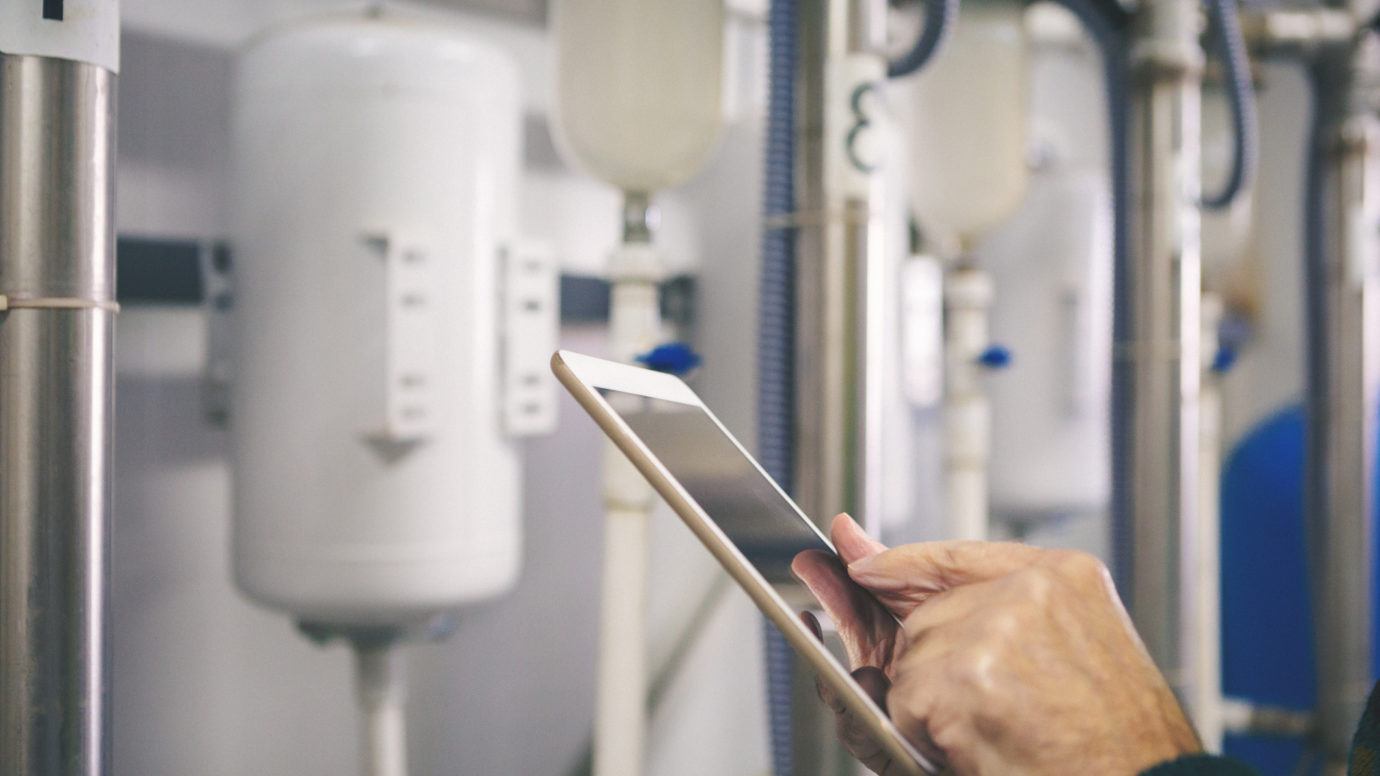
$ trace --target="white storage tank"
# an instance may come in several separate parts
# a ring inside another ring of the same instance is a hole
[[[944,244],[944,248],[967,252],[986,231],[999,224],[1020,206],[1027,186],[1027,153],[1026,140],[1028,73],[1023,3],[1012,0],[964,0],[951,36],[937,56],[916,74],[890,81],[891,104],[903,138],[913,213],[928,237]]]
[[[521,505],[518,445],[506,434],[500,409],[499,252],[514,232],[521,118],[516,70],[502,52],[455,29],[377,14],[329,16],[278,29],[254,41],[240,59],[234,105],[234,359],[230,417],[234,471],[233,553],[236,582],[251,598],[306,621],[345,626],[404,625],[511,587],[519,566]]]
[[[725,14],[723,0],[557,0],[552,6],[557,75],[555,137],[567,158],[577,161],[589,173],[628,192],[653,193],[682,182],[698,171],[712,152],[723,123],[722,70]]]

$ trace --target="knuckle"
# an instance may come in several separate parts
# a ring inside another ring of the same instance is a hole
[[[961,655],[955,658],[953,673],[958,681],[971,690],[984,692],[991,687],[992,666],[997,658],[993,650],[985,646],[979,646],[972,649],[965,650]]]
[[[1027,569],[1019,574],[1017,579],[1024,602],[1028,604],[1034,604],[1042,607],[1049,604],[1054,595],[1056,583],[1056,573],[1047,567],[1040,566]]]
[[[923,687],[915,681],[898,679],[886,694],[886,706],[889,714],[898,728],[907,733],[923,731],[925,722],[929,714],[929,705]]]
[[[1080,583],[1089,584],[1099,584],[1109,576],[1108,569],[1102,561],[1089,553],[1070,550],[1062,550],[1059,555],[1058,562],[1063,571],[1072,578]]]
[[[994,611],[989,615],[984,623],[983,634],[987,641],[998,645],[1005,644],[1020,634],[1028,617],[1028,611],[1025,607],[1013,606],[1007,606]]]

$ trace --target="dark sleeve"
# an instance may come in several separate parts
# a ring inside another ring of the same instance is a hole
[[[1223,757],[1198,754],[1187,756],[1160,764],[1142,772],[1141,776],[1260,776],[1254,769],[1238,761]]]
[[[1349,773],[1361,776],[1371,776],[1380,772],[1380,683],[1372,691],[1353,741],[1349,764]]]

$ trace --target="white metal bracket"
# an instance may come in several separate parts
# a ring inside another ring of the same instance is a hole
[[[437,300],[434,296],[435,257],[419,242],[387,231],[370,231],[363,235],[363,242],[384,265],[384,369],[381,416],[370,428],[380,430],[382,438],[392,442],[418,442],[430,437],[437,428],[436,370],[438,337]]]
[[[199,255],[199,261],[204,282],[204,308],[206,319],[205,347],[206,351],[202,380],[202,397],[203,411],[207,420],[216,425],[225,425],[230,413],[230,385],[233,371],[231,318],[234,302],[231,256],[226,244],[203,243]]]
[[[500,265],[502,269],[502,376],[501,391],[504,428],[512,436],[528,436],[551,433],[556,427],[557,388],[548,363],[557,346],[559,318],[559,278],[553,252],[548,244],[527,240],[511,241],[500,248]]]

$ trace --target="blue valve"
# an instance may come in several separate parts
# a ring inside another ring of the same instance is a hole
[[[1214,374],[1223,374],[1230,370],[1236,363],[1238,356],[1238,351],[1233,347],[1224,345],[1218,348],[1211,362],[1210,369]]]
[[[683,376],[697,368],[701,363],[702,359],[688,344],[677,342],[660,345],[645,353],[636,356],[634,360],[651,370]]]
[[[1010,365],[1012,361],[1012,355],[1009,349],[1004,346],[994,344],[987,347],[975,358],[976,362],[987,369],[1001,369]]]

